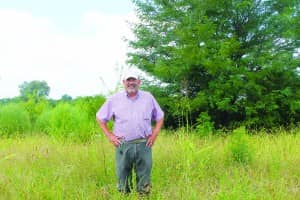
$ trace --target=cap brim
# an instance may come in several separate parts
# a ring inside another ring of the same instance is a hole
[[[131,78],[136,79],[138,79],[138,76],[134,75],[128,75],[130,76],[126,76],[125,75],[124,80],[127,80]]]

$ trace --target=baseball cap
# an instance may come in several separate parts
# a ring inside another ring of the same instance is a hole
[[[125,73],[123,80],[126,80],[130,78],[139,79],[138,74],[137,73],[132,71],[129,71]]]

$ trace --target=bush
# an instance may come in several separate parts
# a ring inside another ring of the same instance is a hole
[[[42,113],[50,107],[48,101],[44,99],[40,99],[40,100],[36,102],[34,99],[31,98],[24,102],[22,102],[22,105],[29,114],[30,118],[31,124],[35,124],[37,119],[41,113]]]
[[[91,97],[89,96],[87,97],[80,97],[75,100],[74,105],[78,108],[86,113],[87,113],[88,116],[90,120],[95,120],[95,114],[101,106],[105,101],[105,98],[102,96],[95,96]]]
[[[214,130],[214,123],[212,122],[210,117],[207,112],[202,112],[197,119],[197,124],[196,128],[197,132],[200,136],[207,136],[212,134]]]
[[[231,142],[229,146],[229,150],[230,154],[231,154],[230,159],[236,162],[243,164],[247,164],[251,163],[253,156],[252,150],[246,136],[246,132],[245,127],[241,127],[239,128],[234,130],[233,133],[231,140]]]
[[[30,118],[28,112],[21,106],[17,104],[7,104],[9,105],[1,106],[0,109],[0,136],[11,136],[15,134],[23,134],[26,132],[30,131],[31,127]]]
[[[34,131],[36,132],[40,132],[48,134],[50,134],[51,129],[49,128],[51,127],[50,123],[50,119],[52,114],[51,110],[45,110],[37,119],[34,127]]]
[[[86,141],[90,138],[93,133],[91,130],[93,129],[93,123],[88,118],[87,114],[83,111],[69,104],[65,103],[61,103],[51,111],[46,111],[39,116],[36,123],[35,130],[46,133],[52,136],[59,138],[70,138],[75,140]]]

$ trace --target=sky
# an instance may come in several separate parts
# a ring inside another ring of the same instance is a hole
[[[29,82],[35,80],[46,81],[50,88],[49,98],[58,99],[63,95],[66,94],[75,98],[79,96],[91,96],[99,94],[107,94],[113,91],[120,82],[120,78],[122,71],[128,67],[125,63],[128,47],[123,38],[133,38],[133,34],[130,30],[128,23],[136,21],[133,3],[129,0],[8,0],[0,0],[0,98],[11,98],[19,95],[19,85],[25,81]]]

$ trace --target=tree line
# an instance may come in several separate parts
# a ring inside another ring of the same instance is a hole
[[[36,81],[25,82],[20,85],[20,96],[13,98],[8,98],[0,99],[0,137],[9,137],[17,135],[33,134],[44,134],[59,138],[70,138],[79,141],[87,141],[96,134],[99,130],[98,126],[95,120],[95,113],[104,102],[106,97],[99,95],[73,98],[68,95],[64,95],[58,100],[49,99],[50,86],[44,81]]]
[[[212,132],[219,129],[233,129],[244,125],[248,130],[267,129],[272,129],[280,126],[289,127],[299,124],[300,118],[300,0],[134,0],[137,15],[139,20],[131,26],[136,39],[128,40],[130,47],[127,63],[140,69],[156,79],[152,81],[144,81],[143,89],[151,91],[157,99],[165,112],[165,128],[171,128],[185,127],[189,129],[196,129],[200,132]],[[105,99],[103,96],[73,98],[66,94],[59,100],[47,99],[50,89],[45,81],[34,81],[29,83],[25,82],[20,86],[20,96],[13,99],[1,99],[0,104],[5,104],[9,102],[23,102],[33,124],[47,106],[53,108],[60,103],[70,103],[86,110],[90,119],[94,120],[95,113]]]

